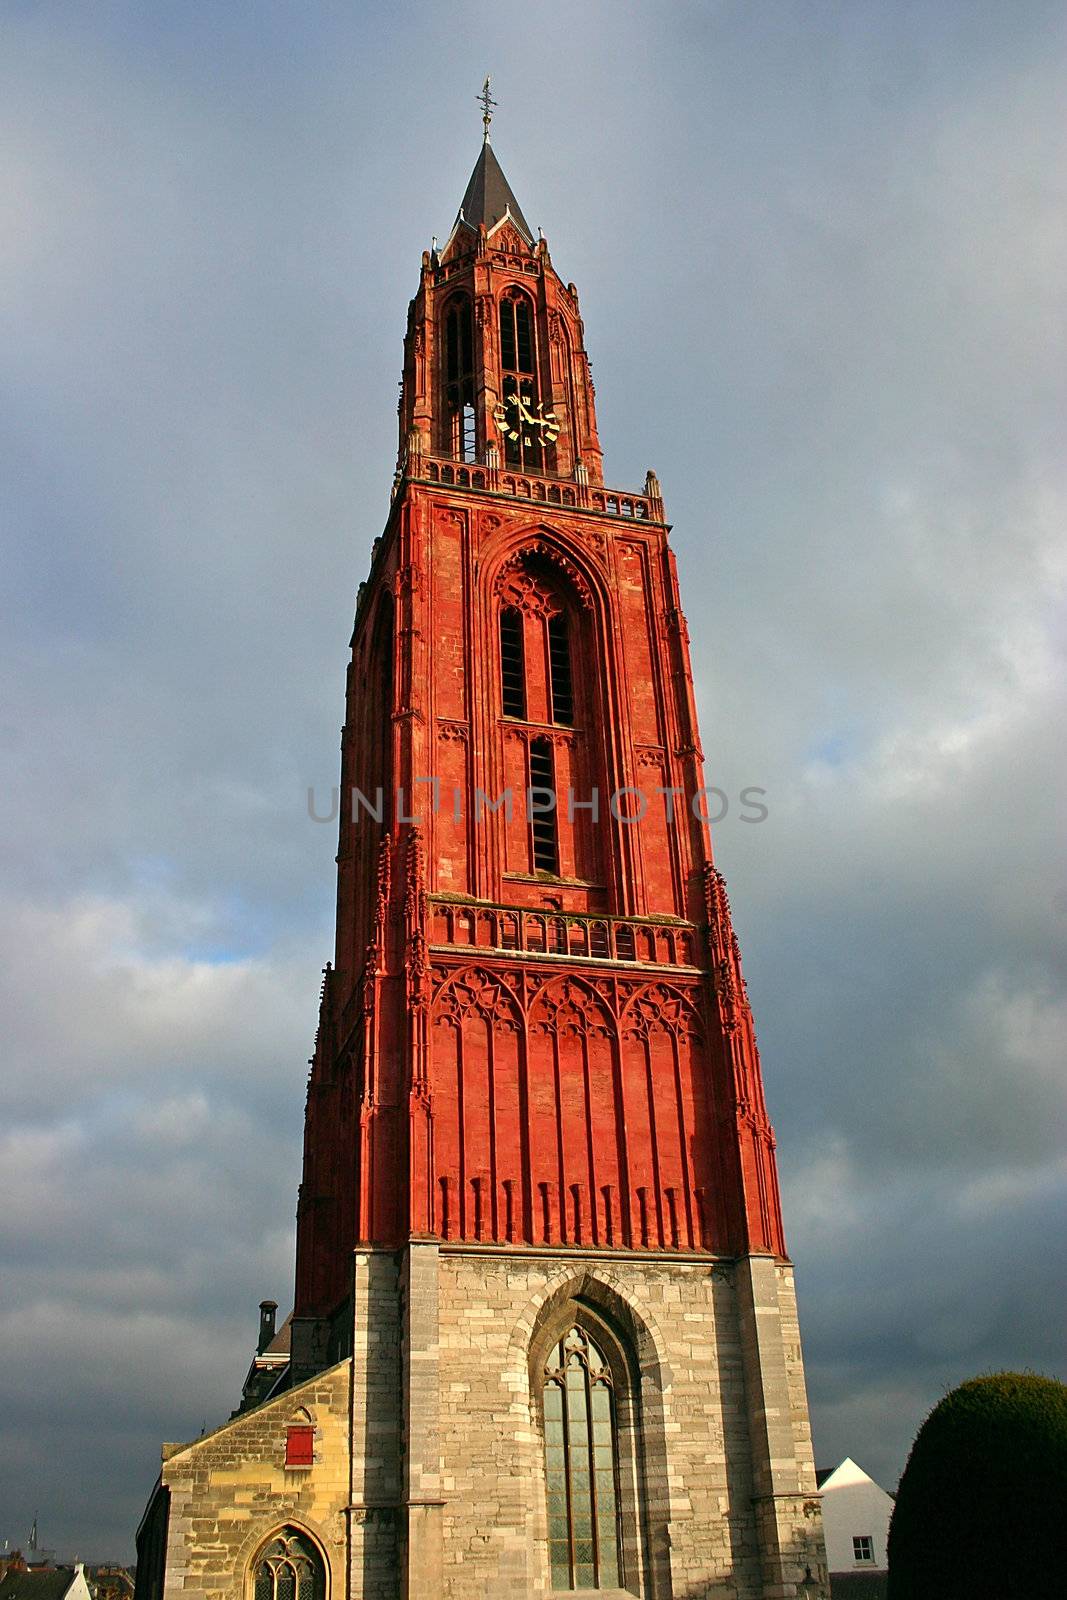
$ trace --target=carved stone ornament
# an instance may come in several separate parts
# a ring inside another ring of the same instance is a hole
[[[514,569],[506,574],[502,574],[497,586],[497,591],[502,604],[519,610],[525,613],[546,618],[561,612],[563,608],[562,602],[549,585],[540,577],[521,569]]]
[[[624,1037],[646,1039],[658,1030],[685,1036],[699,1035],[701,1031],[698,1017],[693,1007],[681,993],[663,984],[655,984],[638,989],[628,1003],[623,1016]]]
[[[572,1034],[590,1037],[610,1037],[614,1031],[613,1020],[599,996],[590,992],[585,985],[571,978],[551,982],[541,989],[531,1009],[531,1031],[551,1034]]]
[[[506,559],[496,580],[496,590],[500,594],[514,571],[521,571],[531,556],[538,557],[554,566],[565,575],[584,609],[593,609],[593,597],[585,578],[576,566],[551,543],[540,538],[523,544]]]
[[[417,827],[412,827],[409,837],[406,857],[405,914],[412,918],[421,912],[425,880],[425,851],[421,830]]]
[[[377,889],[375,923],[379,930],[384,927],[387,905],[391,884],[392,862],[392,841],[389,834],[384,834],[380,845],[377,868]]]
[[[468,969],[449,981],[439,992],[435,1004],[435,1019],[437,1023],[460,1027],[465,1020],[479,1018],[494,1028],[515,1031],[520,1026],[520,1017],[514,997],[495,976],[481,969]]]

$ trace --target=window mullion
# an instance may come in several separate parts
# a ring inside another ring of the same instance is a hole
[[[567,1505],[568,1556],[570,1585],[573,1590],[576,1586],[574,1534],[575,1523],[572,1487],[572,1472],[573,1468],[569,1421],[569,1397],[566,1381],[566,1365],[564,1360],[563,1372],[565,1381],[561,1384],[563,1429],[563,1443]]]
[[[591,1375],[587,1364],[584,1368],[586,1404],[586,1427],[588,1458],[588,1467],[590,1482],[590,1508],[594,1580],[596,1586],[600,1587],[601,1568],[600,1553],[598,1487],[596,1477],[596,1458],[594,1442],[594,1430]]]

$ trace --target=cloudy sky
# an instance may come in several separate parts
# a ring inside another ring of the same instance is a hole
[[[691,629],[710,782],[767,789],[769,820],[718,828],[756,1012],[799,1281],[818,1463],[850,1454],[892,1487],[922,1415],[954,1381],[999,1365],[1063,1373],[1063,997],[1055,955],[1067,925],[1067,892],[1054,822],[1063,715],[1065,257],[1064,20],[1057,0],[749,0],[745,3],[363,4],[355,0],[6,0],[0,15],[0,526],[3,532],[0,1237],[0,1539],[24,1544],[33,1514],[60,1555],[125,1559],[166,1438],[183,1439],[224,1418],[236,1400],[264,1294],[288,1305],[304,1079],[332,920],[334,836],[306,818],[306,786],[333,784],[353,593],[387,510],[405,308],[432,233],[447,234],[480,142],[476,93],[489,70],[500,105],[493,142],[528,217],[581,290],[610,484],[636,487],[652,464],[663,481]]]

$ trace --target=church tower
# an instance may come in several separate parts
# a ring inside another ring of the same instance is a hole
[[[713,864],[686,631],[660,487],[651,471],[640,493],[606,488],[577,289],[557,276],[546,239],[530,229],[491,147],[487,94],[485,140],[448,240],[425,253],[406,328],[393,503],[357,602],[342,741],[335,957],[326,971],[308,1088],[293,1317],[273,1344],[273,1310],[240,1413],[213,1436],[170,1452],[142,1537],[163,1552],[158,1593],[255,1594],[255,1600],[393,1600],[469,1600],[597,1590],[662,1600],[821,1594],[824,1567],[794,1292],[753,1024],[723,879]],[[233,1555],[204,1567],[195,1526]],[[238,1483],[253,1516],[232,1519]]]

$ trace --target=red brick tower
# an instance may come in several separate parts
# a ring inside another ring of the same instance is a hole
[[[606,489],[578,293],[555,273],[546,239],[531,232],[492,151],[487,136],[448,242],[426,253],[407,321],[393,505],[357,604],[343,733],[335,963],[326,973],[308,1093],[293,1335],[294,1382],[341,1359],[352,1361],[351,1595],[521,1595],[598,1586],[646,1596],[788,1596],[820,1555],[798,1332],[756,1042],[723,880],[712,863],[686,630],[659,486],[650,471],[642,493]],[[591,1394],[610,1368],[613,1477],[581,1478],[573,1442],[555,1459],[551,1350],[565,1366],[581,1343]]]

